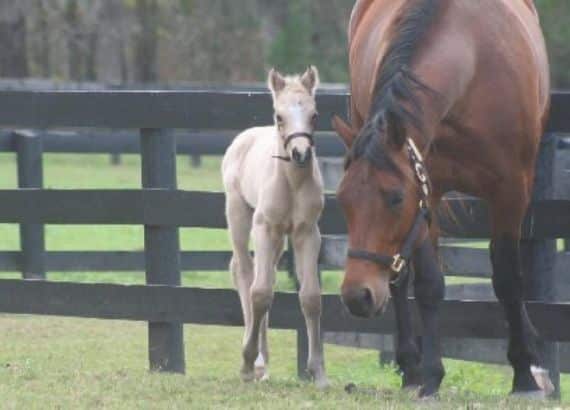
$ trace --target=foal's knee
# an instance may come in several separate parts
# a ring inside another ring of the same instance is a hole
[[[272,287],[253,287],[251,290],[251,298],[254,311],[259,314],[263,314],[268,311],[272,303],[274,294]]]
[[[304,291],[303,288],[300,292],[300,296],[301,306],[304,313],[309,316],[320,316],[322,308],[321,295],[320,291],[316,290],[308,291]]]

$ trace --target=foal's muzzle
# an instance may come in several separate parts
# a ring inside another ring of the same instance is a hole
[[[312,158],[312,149],[308,148],[305,152],[301,152],[296,148],[295,147],[292,151],[292,160],[294,164],[298,167],[303,168],[307,167],[311,162]]]

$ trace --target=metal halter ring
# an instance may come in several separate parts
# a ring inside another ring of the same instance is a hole
[[[390,268],[395,273],[399,274],[403,270],[406,265],[406,261],[400,254],[396,254],[393,258],[393,262]]]

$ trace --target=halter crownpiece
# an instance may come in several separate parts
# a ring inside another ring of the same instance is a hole
[[[289,135],[285,138],[284,144],[284,148],[286,151],[288,146],[294,139],[299,138],[304,138],[308,139],[311,147],[314,147],[315,143],[313,134],[305,132],[297,132]],[[291,162],[291,157],[279,156],[280,155],[275,155],[272,157],[286,162]]]
[[[398,276],[389,283],[394,286],[398,286],[405,278],[409,272],[408,265],[415,249],[415,245],[421,230],[423,223],[431,224],[431,213],[428,198],[431,191],[428,175],[424,163],[423,156],[412,139],[408,137],[407,142],[407,149],[409,154],[411,165],[420,184],[420,194],[421,198],[417,215],[411,229],[406,238],[400,252],[392,256],[361,250],[348,249],[348,258],[359,259],[369,261],[381,266],[387,267]]]

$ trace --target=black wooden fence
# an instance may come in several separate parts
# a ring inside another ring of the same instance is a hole
[[[95,152],[142,152],[143,190],[41,190],[41,152],[85,152],[72,147],[79,139],[66,139],[58,133],[43,139],[28,133],[9,133],[0,138],[0,150],[19,152],[19,190],[0,190],[0,223],[21,223],[22,252],[0,252],[0,270],[22,270],[26,278],[42,277],[44,270],[146,270],[147,286],[94,285],[11,280],[0,280],[0,312],[137,320],[149,321],[149,352],[151,368],[183,372],[182,323],[242,325],[237,296],[230,290],[203,290],[180,287],[180,270],[226,269],[229,256],[226,252],[179,252],[178,227],[224,228],[223,195],[218,193],[186,192],[177,190],[175,176],[176,134],[168,130],[185,129],[202,133],[220,129],[233,130],[271,122],[271,106],[269,94],[257,91],[226,92],[215,91],[161,92],[157,91],[27,92],[0,92],[0,127],[46,129],[73,127],[90,128],[139,129],[138,142],[129,134],[110,143],[113,149],[91,148]],[[570,341],[570,330],[564,323],[570,312],[570,305],[563,303],[550,303],[553,286],[551,259],[553,239],[570,237],[570,202],[548,200],[548,175],[548,156],[553,144],[545,139],[544,166],[539,168],[539,195],[529,210],[523,229],[528,259],[526,277],[534,285],[528,293],[530,314],[542,334],[550,341]],[[145,226],[145,252],[43,252],[42,224],[136,224]],[[490,339],[505,338],[507,329],[497,302],[446,300],[442,309],[441,327],[443,335],[449,337]],[[476,199],[460,200],[449,199],[458,221],[442,220],[445,235],[456,238],[488,238],[489,227],[485,204]],[[337,332],[392,333],[394,328],[393,311],[374,321],[361,321],[348,316],[336,296],[324,296],[323,330]],[[295,295],[277,294],[272,312],[272,327],[297,330],[302,340],[304,325]],[[341,92],[324,92],[318,97],[321,116],[320,129],[329,130],[330,113],[346,113],[348,96]],[[466,276],[480,277],[484,271],[455,249],[443,247],[444,263],[455,268],[450,271]],[[570,94],[555,93],[549,131],[569,132],[570,121],[563,113],[570,111]],[[337,235],[346,233],[343,218],[333,198],[328,197],[321,225],[323,234]],[[201,139],[182,139],[178,147],[191,146],[191,153],[219,154],[219,148],[227,146],[232,134],[217,134],[217,148]],[[319,138],[319,155],[338,155],[340,146],[334,139]],[[325,269],[342,265],[337,252],[328,252],[325,246],[322,260]],[[552,370],[556,370],[556,346],[552,344],[547,352]],[[82,138],[105,141],[105,135],[94,133]],[[298,354],[301,361],[306,353],[300,348]]]

